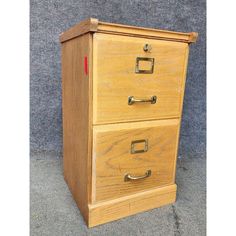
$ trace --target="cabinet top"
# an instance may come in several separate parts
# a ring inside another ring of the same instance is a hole
[[[121,35],[137,37],[149,38],[154,39],[174,41],[187,43],[191,43],[196,42],[199,33],[193,32],[186,33],[163,30],[148,28],[139,27],[112,23],[102,22],[97,19],[93,18],[88,19],[83,21],[77,24],[61,34],[60,35],[60,42],[62,43],[71,39],[87,33],[89,32],[93,33],[97,32],[117,35]]]

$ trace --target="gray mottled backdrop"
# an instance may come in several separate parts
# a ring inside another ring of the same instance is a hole
[[[205,155],[206,127],[206,63],[205,58],[206,42],[206,5],[205,0],[122,0],[45,0],[31,0],[31,60],[31,77],[30,82],[31,99],[30,103],[31,107],[31,126],[30,130],[31,134],[31,150],[36,151],[61,151],[62,147],[61,87],[61,74],[59,34],[80,21],[90,17],[98,18],[99,20],[130,25],[156,28],[188,32],[189,31],[195,31],[199,32],[199,37],[197,43],[191,45],[189,61],[188,74],[184,104],[179,154],[188,157],[196,157]]]

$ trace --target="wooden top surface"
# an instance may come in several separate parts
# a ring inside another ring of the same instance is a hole
[[[196,42],[198,34],[199,33],[193,32],[186,33],[171,31],[139,27],[126,25],[110,23],[98,21],[99,20],[94,18],[90,18],[83,21],[64,32],[60,36],[60,42],[62,43],[71,39],[79,36],[89,32],[99,32],[103,33],[123,35],[137,37],[150,38],[162,40],[175,41],[180,42],[191,43]]]

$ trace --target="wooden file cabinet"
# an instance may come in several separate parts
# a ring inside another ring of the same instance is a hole
[[[179,134],[189,49],[189,44],[196,41],[197,33],[182,33],[135,27],[101,22],[96,19],[89,19],[73,27],[61,34],[62,52],[63,122],[64,172],[65,179],[80,210],[89,227],[101,224],[140,212],[175,202],[176,196],[175,176]]]

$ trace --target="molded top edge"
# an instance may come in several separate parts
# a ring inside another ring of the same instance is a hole
[[[126,25],[110,23],[100,21],[94,18],[90,18],[77,24],[61,34],[60,35],[60,41],[61,43],[89,32],[93,33],[98,32],[110,34],[114,34],[130,36],[139,37],[159,39],[163,40],[176,41],[188,43],[192,43],[196,42],[199,33],[193,32],[185,33],[172,31],[141,27]]]

